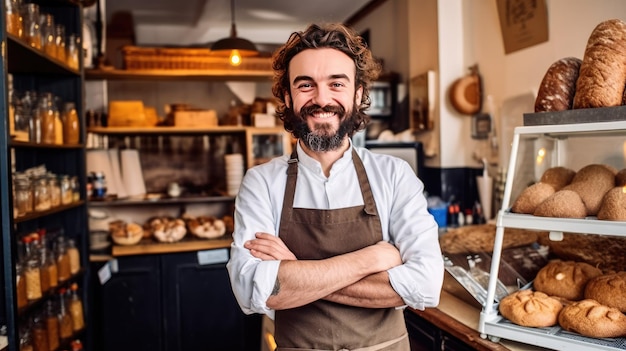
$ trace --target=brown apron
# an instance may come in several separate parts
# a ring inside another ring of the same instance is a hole
[[[304,306],[275,312],[275,339],[278,346],[277,351],[301,350],[350,350],[371,351],[378,350],[409,351],[409,344],[402,310],[393,308],[367,308],[355,307],[322,300],[318,300]],[[279,236],[297,258],[306,260],[323,259],[350,252],[372,245],[382,240],[382,230],[378,214],[365,169],[361,160],[353,149],[353,161],[358,177],[365,205],[332,210],[293,208],[298,166],[297,152],[295,148],[289,161],[288,174],[280,225]]]

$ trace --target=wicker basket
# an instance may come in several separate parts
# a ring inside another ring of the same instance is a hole
[[[209,49],[197,48],[161,48],[128,46],[124,46],[122,49],[124,60],[124,68],[128,70],[230,70],[234,69],[247,70],[271,70],[271,61],[269,57],[246,57],[240,66],[234,67],[229,64],[228,58],[222,57],[214,56]]]

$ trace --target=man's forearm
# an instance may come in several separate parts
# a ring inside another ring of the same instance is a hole
[[[401,306],[405,304],[402,299],[391,286],[387,272],[382,272],[370,275],[362,279],[355,283],[338,290],[328,295],[324,299],[330,301],[353,306],[369,308],[385,308]]]

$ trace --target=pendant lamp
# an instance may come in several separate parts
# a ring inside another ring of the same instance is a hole
[[[215,42],[211,47],[212,53],[217,56],[229,57],[229,61],[231,65],[236,66],[240,65],[242,61],[242,57],[256,56],[258,52],[255,45],[249,40],[237,37],[235,21],[235,7],[234,0],[231,0],[231,28],[230,37],[221,39]]]

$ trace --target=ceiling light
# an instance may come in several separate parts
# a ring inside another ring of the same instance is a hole
[[[231,65],[236,66],[240,65],[242,61],[242,57],[259,55],[255,45],[249,40],[237,37],[235,21],[235,9],[234,0],[231,0],[231,28],[230,37],[221,39],[215,42],[211,47],[212,53],[217,56],[229,57],[229,61]]]

